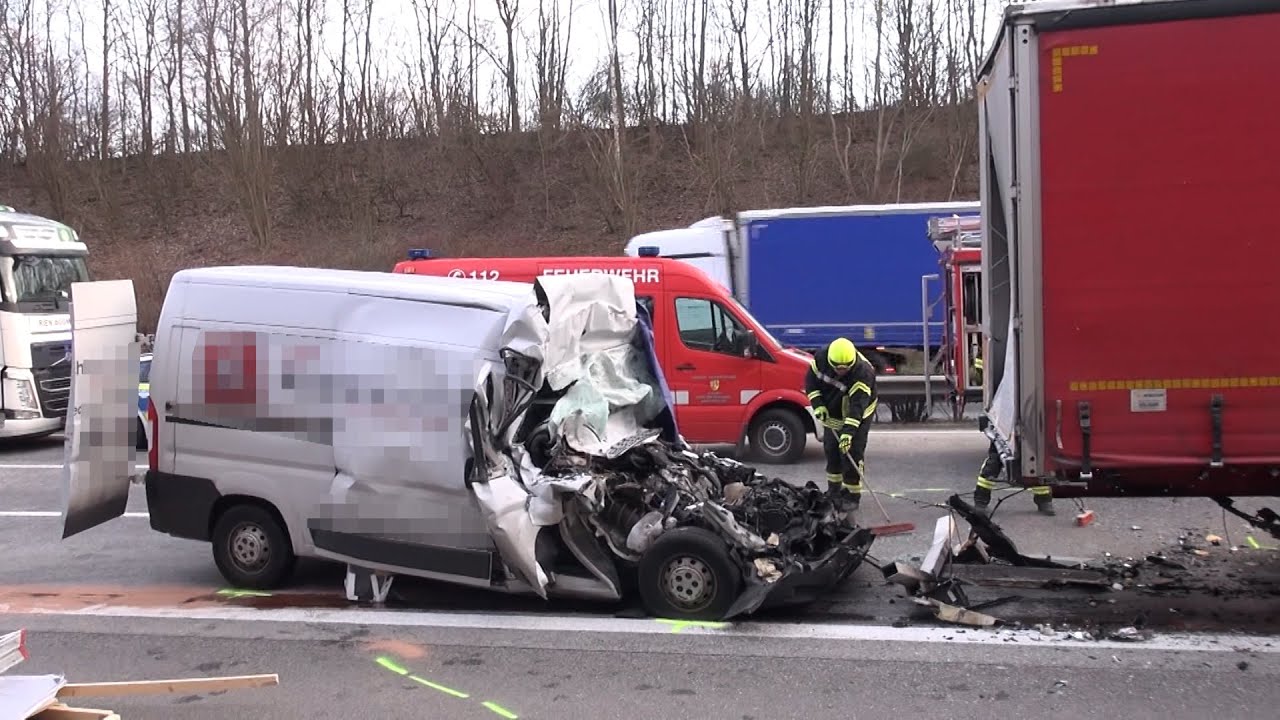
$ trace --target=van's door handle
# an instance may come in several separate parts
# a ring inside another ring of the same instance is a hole
[[[173,407],[172,402],[170,401],[166,401],[164,405],[165,411],[167,412],[172,411]]]
[[[697,369],[694,365],[687,363],[676,366],[676,370],[687,371],[691,371]]]

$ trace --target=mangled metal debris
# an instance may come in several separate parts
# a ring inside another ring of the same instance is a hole
[[[931,598],[915,598],[917,604],[935,608],[935,617],[940,620],[955,624],[960,624],[975,627],[992,627],[1001,622],[996,618],[987,614],[959,607]]]
[[[1046,558],[1023,555],[1000,527],[957,495],[949,497],[948,505],[970,525],[968,536],[962,542],[953,540],[957,534],[955,521],[951,515],[940,517],[937,521],[931,547],[918,568],[899,562],[892,562],[880,568],[886,580],[901,585],[914,595],[917,603],[936,608],[935,616],[941,621],[983,627],[997,625],[1001,620],[975,610],[979,607],[989,607],[1011,598],[1003,598],[971,607],[965,589],[966,585],[989,585],[1030,588],[1072,585],[1105,588],[1112,582],[1106,573],[1071,566]]]
[[[481,377],[471,409],[469,427],[474,459],[468,483],[505,562],[510,584],[523,584],[544,598],[554,594],[619,600],[629,576],[650,612],[663,617],[719,620],[754,611],[770,600],[801,599],[839,583],[861,563],[875,535],[849,523],[814,482],[799,488],[714,453],[695,453],[678,434],[670,395],[653,352],[650,324],[629,283],[603,276],[545,277],[536,285],[541,315],[520,317],[522,343],[509,344],[503,367]]]

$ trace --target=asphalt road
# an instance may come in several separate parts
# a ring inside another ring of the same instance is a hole
[[[673,718],[860,717],[892,712],[908,716],[985,717],[993,713],[1047,717],[1204,717],[1230,706],[1233,715],[1267,715],[1280,698],[1274,677],[1280,668],[1270,637],[1280,632],[1280,568],[1274,540],[1252,532],[1262,549],[1245,546],[1246,528],[1207,500],[1104,500],[1089,504],[1099,518],[1086,528],[1073,525],[1074,503],[1060,500],[1057,517],[1038,516],[1027,492],[1008,500],[995,516],[1023,553],[1117,563],[1159,551],[1188,568],[1164,590],[1145,586],[1158,573],[1145,571],[1137,585],[1121,590],[972,588],[973,600],[1019,596],[988,610],[1014,628],[998,631],[945,627],[881,579],[879,563],[922,556],[949,493],[969,493],[986,443],[972,430],[895,430],[882,426],[872,433],[867,472],[893,522],[913,522],[916,532],[877,539],[871,561],[831,597],[807,607],[787,608],[719,627],[674,626],[621,607],[509,597],[399,579],[389,608],[353,609],[341,598],[341,570],[307,563],[292,587],[262,598],[226,596],[207,545],[160,536],[149,529],[142,487],[134,488],[126,516],[67,540],[60,540],[60,440],[0,449],[0,629],[28,627],[33,658],[11,673],[64,672],[75,682],[278,672],[279,688],[83,701],[83,705],[114,708],[126,718],[301,717],[656,717]],[[1140,643],[1084,641],[1034,627],[1047,621],[1060,630],[1089,629],[1097,635],[1136,622],[1154,633]],[[790,481],[823,480],[820,448],[814,445],[799,465],[764,469]],[[863,500],[862,522],[884,522],[873,502]],[[1221,547],[1203,541],[1208,531],[1228,538]],[[1206,555],[1182,552],[1179,537]],[[408,676],[375,663],[380,655]]]

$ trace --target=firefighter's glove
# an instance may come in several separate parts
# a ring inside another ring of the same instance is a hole
[[[839,435],[839,449],[841,453],[848,453],[852,443],[852,435],[846,433]]]
[[[826,425],[829,417],[828,409],[824,406],[819,406],[813,409],[815,417],[819,423]]]

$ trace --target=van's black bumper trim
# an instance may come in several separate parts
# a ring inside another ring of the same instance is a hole
[[[210,541],[210,521],[215,503],[221,498],[221,494],[210,479],[148,470],[145,475],[145,485],[150,524],[153,530],[181,538],[204,541]]]
[[[167,423],[200,427],[227,429],[236,429],[234,426],[230,425],[192,419],[178,416],[169,415],[165,417]]]
[[[324,529],[316,527],[316,520],[308,522],[313,542],[317,548],[378,564],[396,566],[419,571],[490,580],[494,571],[493,553],[488,551],[436,546]]]

